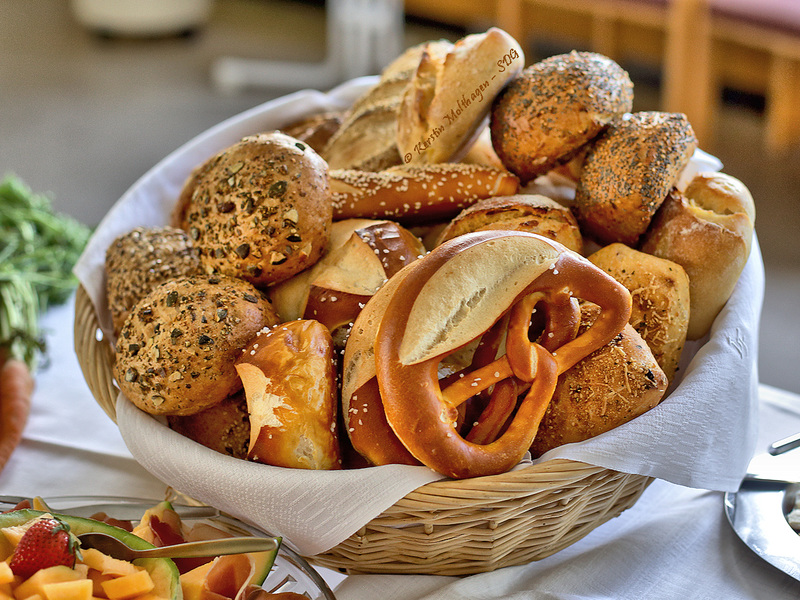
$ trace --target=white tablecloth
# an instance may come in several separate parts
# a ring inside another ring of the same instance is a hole
[[[365,599],[406,600],[517,598],[577,599],[622,598],[674,599],[683,597],[695,599],[795,599],[800,597],[800,583],[765,562],[740,541],[724,519],[722,494],[655,481],[633,508],[593,531],[588,537],[553,556],[532,564],[464,578],[371,575],[344,577],[322,570],[341,600]],[[41,321],[47,335],[51,365],[38,373],[31,415],[22,443],[0,475],[0,494],[55,496],[77,494],[119,495],[162,498],[166,487],[134,462],[115,426],[96,403],[84,381],[73,348],[73,305],[53,308]],[[800,430],[800,396],[761,385],[759,452],[771,442]],[[784,461],[800,461],[800,450],[778,457]]]

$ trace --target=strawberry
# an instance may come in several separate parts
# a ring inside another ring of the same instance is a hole
[[[53,566],[64,565],[72,568],[75,564],[77,548],[76,540],[69,532],[69,526],[62,521],[55,518],[44,517],[35,521],[23,534],[11,558],[9,565],[13,573],[25,580],[39,570]]]

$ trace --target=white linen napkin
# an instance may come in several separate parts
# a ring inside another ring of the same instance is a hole
[[[757,239],[749,260],[729,302],[715,322],[707,342],[687,345],[674,389],[660,405],[631,422],[591,440],[554,449],[539,460],[563,457],[621,471],[655,477],[685,486],[727,491],[736,489],[752,455],[757,426],[757,380],[756,360],[759,317],[763,300],[764,271]],[[117,420],[124,440],[134,457],[155,476],[180,491],[283,537],[303,555],[314,555],[332,548],[415,488],[442,477],[424,467],[388,466],[351,471],[319,472],[277,468],[229,458],[205,448],[169,430],[163,423],[137,409],[121,395],[117,402]],[[104,291],[104,252],[114,238],[138,225],[164,225],[180,189],[192,169],[208,157],[246,135],[275,128],[306,115],[323,110],[345,107],[375,80],[364,78],[343,85],[326,94],[306,90],[263,104],[226,121],[188,142],[151,169],[126,193],[104,219],[74,270],[92,299],[107,337],[112,335]],[[718,160],[698,152],[690,168],[719,168]]]

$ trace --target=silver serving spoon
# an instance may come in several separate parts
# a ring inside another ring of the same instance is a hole
[[[113,558],[129,561],[139,558],[160,558],[203,557],[277,550],[280,544],[280,538],[248,537],[235,537],[182,543],[168,546],[139,550],[131,548],[126,544],[113,536],[102,533],[85,533],[77,536],[82,549],[94,548]]]
[[[777,485],[782,486],[800,483],[800,473],[796,473],[789,477],[774,477],[749,470],[743,480],[743,484],[752,484]],[[798,433],[774,442],[768,447],[768,453],[773,456],[777,456],[800,447],[800,433]]]

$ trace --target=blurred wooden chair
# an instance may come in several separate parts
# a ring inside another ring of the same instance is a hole
[[[660,69],[663,77],[662,95],[660,103],[663,110],[685,112],[693,124],[697,118],[701,125],[695,128],[701,143],[709,136],[703,125],[711,120],[707,118],[706,99],[692,90],[692,82],[699,77],[706,77],[709,69],[707,44],[708,26],[704,5],[707,0],[497,0],[497,23],[524,44],[528,44],[537,36],[560,39],[605,55],[619,62],[651,63]]]
[[[765,96],[765,146],[770,152],[781,153],[800,144],[800,0],[705,0],[705,17],[710,27],[708,76],[704,80],[707,89],[701,93],[711,98],[705,129],[713,129],[723,86]]]
[[[212,64],[211,78],[217,88],[227,92],[234,92],[247,88],[275,88],[291,90],[306,88],[325,90],[346,80],[361,76],[377,74],[404,50],[404,36],[405,26],[402,0],[326,0],[326,59],[318,63],[306,63],[234,57],[221,57]]]
[[[800,0],[497,0],[497,24],[525,44],[537,35],[556,36],[618,60],[651,61],[661,66],[663,82],[660,102],[662,110],[684,112],[688,116],[702,145],[711,145],[724,86],[765,96],[765,147],[772,152],[783,151],[800,141],[800,43]]]

